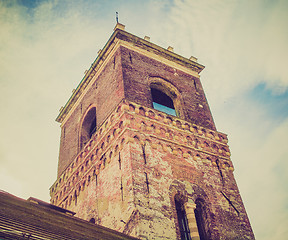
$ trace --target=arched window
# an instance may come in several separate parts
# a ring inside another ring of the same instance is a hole
[[[95,218],[92,218],[88,221],[91,223],[95,224]]]
[[[181,236],[181,240],[191,240],[190,230],[189,229],[186,213],[183,205],[180,201],[175,198],[175,204],[177,215],[179,227],[180,232]]]
[[[194,210],[195,214],[196,222],[197,222],[197,226],[199,234],[200,240],[208,240],[207,233],[205,227],[205,221],[206,217],[205,212],[205,206],[203,200],[199,199],[198,199],[195,201],[196,205],[196,209]]]
[[[92,107],[86,114],[82,123],[80,137],[80,149],[82,149],[96,131],[96,125],[97,127],[96,118],[96,108],[94,107]]]
[[[152,87],[151,90],[152,99],[153,103],[153,108],[160,111],[164,112],[171,115],[176,116],[176,113],[173,101],[168,95],[161,91],[157,89]]]

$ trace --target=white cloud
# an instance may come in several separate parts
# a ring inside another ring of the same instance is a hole
[[[287,88],[288,84],[288,75],[285,69],[285,63],[288,56],[288,47],[286,43],[288,39],[288,33],[285,24],[288,20],[286,12],[288,8],[286,1],[279,1],[269,4],[262,1],[230,1],[226,0],[216,1],[190,1],[175,1],[175,5],[171,8],[165,20],[160,25],[166,26],[166,32],[161,31],[161,35],[157,34],[158,38],[169,38],[165,41],[174,44],[175,50],[185,56],[194,55],[199,58],[199,62],[207,66],[202,75],[202,80],[206,86],[210,85],[212,87],[206,87],[209,97],[214,103],[219,104],[240,91],[244,91],[254,86],[262,81],[268,81],[270,88]],[[212,92],[218,92],[217,96]]]
[[[216,115],[216,119],[220,126],[220,129],[227,133],[232,154],[232,159],[235,169],[235,176],[248,214],[257,239],[272,239],[279,240],[284,239],[287,233],[286,227],[288,223],[288,213],[287,209],[288,193],[286,184],[288,180],[288,164],[287,162],[288,152],[285,141],[288,130],[288,120],[287,118],[279,122],[276,117],[269,116],[266,109],[261,107],[259,103],[255,102],[250,98],[244,98],[236,95],[232,101],[219,108]],[[277,231],[277,238],[275,233]]]
[[[288,119],[285,122],[278,126],[264,138],[259,138],[254,132],[247,135],[243,143],[237,146],[237,140],[233,145],[232,152],[234,151],[237,157],[233,158],[235,164],[240,166],[237,172],[242,188],[246,194],[243,197],[250,214],[253,225],[255,228],[255,232],[260,239],[284,239],[287,234],[288,214],[287,208],[288,194],[288,188],[286,184],[288,180],[288,162],[287,164],[288,153],[285,142],[287,131],[288,133]],[[278,228],[280,232],[285,229],[285,236],[284,232],[276,234],[280,235],[276,238],[274,234]],[[243,127],[239,127],[238,131],[243,130]]]
[[[1,122],[1,137],[0,141],[1,147],[1,164],[6,171],[1,174],[6,180],[7,172],[12,175],[5,183],[1,181],[1,187],[6,188],[11,183],[23,180],[22,186],[24,191],[19,195],[26,198],[30,196],[38,197],[49,202],[48,189],[56,178],[60,128],[54,120],[58,114],[58,110],[70,97],[72,89],[76,87],[95,58],[99,48],[103,46],[108,37],[107,32],[111,26],[105,27],[105,23],[98,27],[97,31],[85,15],[76,15],[77,7],[64,11],[62,15],[57,15],[54,10],[58,3],[50,1],[39,5],[32,13],[28,13],[16,4],[11,7],[5,7],[3,3],[0,9],[0,35],[5,37],[1,38],[0,59],[1,70],[0,75],[1,92],[0,97],[0,106],[2,115]],[[94,42],[99,42],[102,37],[103,44],[95,45]],[[16,195],[20,192],[13,187]]]

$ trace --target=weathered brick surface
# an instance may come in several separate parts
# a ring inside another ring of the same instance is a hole
[[[110,116],[70,166],[52,187],[51,192],[52,202],[68,209],[77,212],[77,216],[87,220],[95,218],[97,222],[105,226],[136,236],[144,236],[148,239],[177,239],[177,220],[174,200],[175,194],[180,194],[187,198],[195,199],[200,197],[204,200],[207,207],[207,222],[211,239],[253,239],[253,235],[233,174],[233,170],[226,135],[218,132],[201,127],[146,107],[141,115],[138,104],[125,102]]]
[[[102,55],[103,59],[98,60],[97,71],[90,70],[89,84],[81,89],[82,93],[77,95],[61,115],[62,127],[57,181],[51,186],[50,193],[52,203],[76,212],[76,216],[86,220],[95,219],[96,223],[144,239],[181,239],[174,198],[179,199],[184,205],[189,203],[190,209],[198,201],[202,202],[204,218],[204,226],[209,239],[255,239],[233,175],[233,165],[230,159],[230,153],[225,134],[217,132],[198,74],[204,67],[194,62],[189,62],[181,57],[146,43],[127,33],[117,30],[114,39],[110,38],[107,48]],[[152,86],[157,86],[173,98],[178,118],[153,109],[151,91]],[[85,146],[81,150],[80,139],[81,124],[91,106],[96,107],[97,130]],[[197,232],[196,222],[190,224],[193,234]],[[118,33],[120,40],[129,42],[129,47],[116,39]],[[189,213],[189,221],[195,220],[193,211]]]
[[[183,119],[214,130],[216,129],[213,120],[205,95],[199,78],[192,76],[174,68],[166,65],[158,61],[121,46],[121,54],[123,70],[123,76],[125,88],[125,97],[129,100],[147,107],[152,107],[152,99],[149,86],[153,78],[161,78],[174,86],[178,89],[181,95],[183,103],[182,107],[184,114]],[[200,104],[203,108],[199,106]]]
[[[120,47],[116,53],[111,58],[99,75],[95,79],[93,84],[78,103],[67,121],[63,124],[60,145],[60,149],[58,169],[58,177],[81,149],[80,148],[79,138],[80,124],[83,117],[89,106],[95,105],[96,111],[97,125],[100,126],[109,114],[124,97],[127,99],[147,107],[152,107],[152,99],[150,89],[150,84],[154,78],[161,78],[170,83],[178,89],[181,94],[181,106],[183,113],[181,118],[199,125],[215,130],[215,126],[209,108],[206,98],[199,79],[195,77],[178,70],[124,47]]]
[[[69,118],[63,125],[61,134],[58,170],[58,177],[71,162],[80,151],[79,135],[81,121],[83,118],[85,113],[91,105],[95,105],[96,109],[96,118],[98,127],[102,124],[104,120],[119,103],[124,97],[124,93],[122,75],[121,56],[118,50],[113,57],[108,62],[100,75],[96,77],[94,84],[92,85],[84,96],[79,102]]]

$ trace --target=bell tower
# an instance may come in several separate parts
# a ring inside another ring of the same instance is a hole
[[[140,38],[125,31],[125,26],[118,22],[112,35],[93,63],[76,89],[56,119],[61,125],[61,137],[57,181],[50,187],[51,203],[75,212],[78,217],[142,239],[230,239],[255,239],[233,174],[233,168],[226,134],[217,131],[200,81],[200,72],[205,68],[193,57],[187,59],[173,52],[173,48],[164,49],[150,42],[148,37]]]

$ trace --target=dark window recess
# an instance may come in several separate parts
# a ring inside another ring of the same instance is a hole
[[[96,116],[94,116],[94,119],[92,121],[89,132],[89,136],[91,139],[92,135],[96,132]]]
[[[178,221],[180,233],[181,235],[181,240],[191,240],[190,230],[189,230],[187,218],[185,210],[183,204],[182,204],[177,200],[175,198],[175,203],[177,214]]]
[[[96,108],[94,107],[89,110],[84,119],[82,125],[81,130],[80,145],[80,149],[82,149],[85,145],[91,138],[92,136],[96,131]]]
[[[207,235],[205,229],[204,214],[203,203],[201,201],[197,201],[196,199],[196,209],[194,210],[195,214],[196,222],[197,222],[197,226],[199,234],[200,240],[208,240]]]
[[[164,93],[157,89],[153,88],[151,88],[151,91],[153,103],[153,108],[160,111],[167,113],[167,114],[176,116],[176,113],[173,101],[171,98]]]
[[[91,223],[95,224],[95,218],[92,218],[88,221]]]

